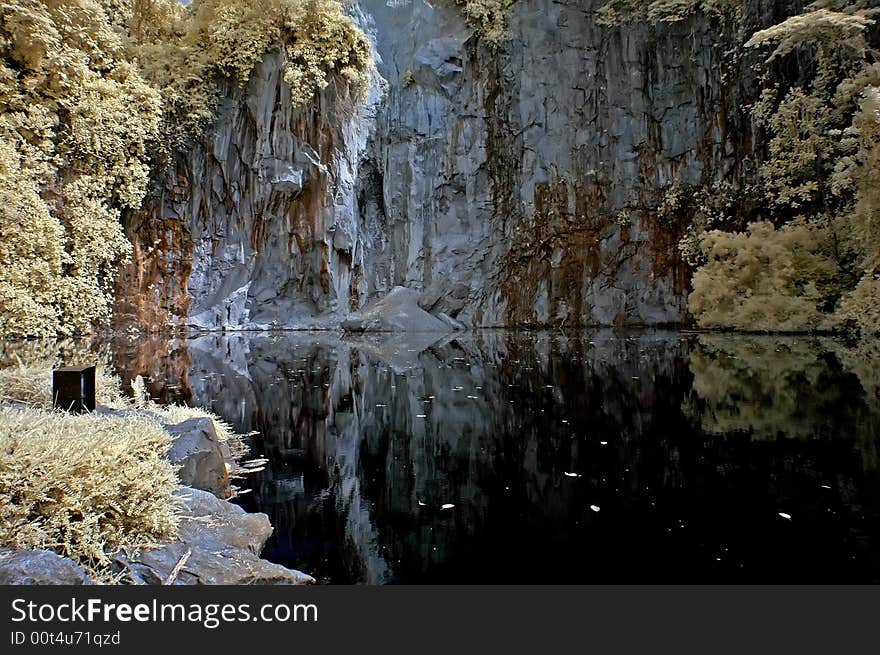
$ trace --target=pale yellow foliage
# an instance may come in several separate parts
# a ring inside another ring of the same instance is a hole
[[[0,171],[0,192],[5,200],[0,207],[0,334],[5,337],[84,333],[109,320],[112,299],[110,290],[115,268],[131,251],[119,224],[119,208],[139,206],[148,185],[150,144],[158,135],[161,112],[160,97],[124,58],[123,42],[100,3],[93,0],[16,0],[0,6]]]
[[[775,49],[770,56],[771,60],[785,55],[805,44],[815,44],[822,51],[845,49],[854,50],[859,57],[863,56],[866,48],[864,32],[874,21],[865,17],[821,8],[814,11],[789,17],[781,23],[755,33],[746,44],[749,48],[771,44],[776,45]]]
[[[677,22],[690,18],[698,11],[717,18],[732,15],[741,7],[741,0],[608,0],[599,8],[597,21],[600,25],[611,26],[618,26],[628,23],[639,21],[662,22],[670,23]]]
[[[501,44],[507,37],[506,13],[515,0],[455,0],[461,7],[468,20],[476,29],[486,43],[493,47]]]
[[[170,437],[158,422],[146,417],[111,418],[91,415],[79,416],[36,409],[0,408],[0,545],[20,549],[46,548],[77,560],[98,577],[106,575],[110,562],[108,555],[123,549],[137,550],[175,536],[178,525],[174,492],[178,484],[174,468],[165,457],[170,445]]]
[[[280,48],[286,57],[284,79],[290,86],[292,103],[304,107],[335,78],[344,82],[358,101],[368,88],[372,68],[371,47],[365,35],[336,0],[197,0],[189,10],[182,9],[175,0],[136,0],[128,23],[130,35],[129,52],[138,62],[145,75],[162,91],[166,110],[165,132],[171,147],[180,148],[212,121],[218,87],[222,80],[230,78],[241,84],[247,83],[253,71],[268,51]]]
[[[766,222],[751,224],[747,233],[709,232],[703,236],[701,247],[707,263],[693,275],[693,291],[689,297],[689,305],[699,326],[707,328],[729,328],[752,331],[808,331],[832,328],[827,311],[839,293],[838,282],[839,269],[831,252],[827,227],[797,220],[778,229]]]
[[[841,301],[836,317],[842,322],[856,328],[863,336],[880,336],[880,275],[873,273],[867,273],[861,279],[854,289],[846,294]]]
[[[96,383],[98,405],[120,411],[115,416],[75,415],[51,411],[51,371],[57,362],[38,347],[18,365],[0,369],[0,545],[16,548],[46,548],[71,557],[83,564],[96,579],[109,580],[109,556],[122,549],[136,550],[175,536],[178,522],[177,503],[172,494],[178,484],[176,472],[166,457],[172,439],[164,426],[177,424],[191,418],[209,418],[214,421],[217,435],[237,459],[247,453],[243,438],[216,416],[196,408],[158,405],[147,399],[130,399],[121,394],[118,378],[99,362]],[[86,353],[75,347],[78,361],[90,361]]]
[[[54,335],[58,328],[58,317],[55,310],[64,255],[64,227],[50,214],[46,205],[40,197],[38,187],[31,172],[22,169],[19,154],[10,142],[0,140],[0,335]]]
[[[0,369],[0,402],[20,403],[44,409],[52,409],[52,374],[53,362],[44,360]],[[110,407],[118,407],[124,402],[120,392],[118,379],[107,371],[106,367],[98,366],[96,374],[96,400],[98,404]]]
[[[864,34],[873,21],[851,7],[838,11],[820,6],[753,35],[747,46],[775,45],[767,61],[789,56],[815,55],[815,73],[807,85],[785,89],[785,80],[768,83],[752,116],[770,136],[757,187],[764,197],[763,214],[782,228],[775,230],[769,222],[750,227],[750,234],[709,233],[702,238],[700,254],[708,260],[694,275],[689,307],[702,327],[776,331],[854,328],[864,335],[876,333],[880,312],[877,277],[880,260],[880,188],[880,111],[876,89],[880,79],[880,68]]]
[[[306,105],[336,77],[359,98],[367,89],[372,63],[369,42],[337,0],[199,0],[187,9],[174,0],[8,0],[0,8],[0,195],[5,201],[0,211],[0,337],[90,333],[110,320],[114,272],[131,251],[120,224],[120,210],[139,207],[148,187],[153,164],[162,163],[172,149],[183,147],[211,122],[220,82],[230,76],[243,85],[266,52],[276,47],[287,51],[285,74],[294,104]]]

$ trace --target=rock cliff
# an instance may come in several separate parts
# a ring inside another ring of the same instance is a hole
[[[588,0],[519,0],[508,13],[509,40],[496,49],[485,46],[452,2],[362,0],[351,10],[375,44],[376,73],[367,102],[354,108],[332,84],[308,111],[292,109],[280,65],[285,52],[270,52],[245,88],[226,87],[214,127],[190,152],[178,155],[141,211],[127,218],[126,229],[135,246],[133,262],[119,278],[117,317],[121,324],[229,329],[333,327],[401,285],[419,292],[421,308],[471,327],[685,323],[689,271],[675,248],[684,226],[659,220],[655,209],[669,184],[740,178],[751,164],[752,138],[743,105],[756,92],[752,62],[731,50],[722,26],[701,16],[675,23],[608,28],[595,23],[599,2]],[[773,4],[748,6],[755,17],[772,17]]]

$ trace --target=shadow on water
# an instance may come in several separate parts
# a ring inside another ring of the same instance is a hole
[[[269,458],[269,467],[244,483],[253,489],[239,501],[249,510],[266,512],[277,529],[264,555],[333,583],[880,582],[880,492],[877,451],[880,428],[880,374],[876,344],[852,348],[832,339],[600,331],[540,333],[481,332],[437,339],[428,335],[340,338],[333,334],[211,335],[183,341],[137,341],[115,345],[117,367],[126,378],[145,373],[154,396],[209,407],[241,431],[257,431],[252,454]]]

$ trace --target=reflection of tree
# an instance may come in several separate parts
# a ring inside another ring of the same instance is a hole
[[[834,343],[834,352],[846,370],[857,376],[866,395],[866,401],[874,407],[880,406],[880,341],[872,339],[863,339],[853,345],[845,345],[839,342]]]
[[[877,374],[864,357],[831,340],[799,337],[750,337],[730,335],[702,335],[690,355],[690,366],[693,377],[693,393],[684,403],[684,411],[698,421],[704,431],[719,434],[740,431],[749,431],[754,438],[771,439],[781,436],[802,438],[813,437],[850,437],[854,434],[872,434],[863,424],[877,422],[876,392],[870,391],[871,379],[876,388]]]

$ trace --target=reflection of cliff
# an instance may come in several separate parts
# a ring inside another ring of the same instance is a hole
[[[205,404],[244,431],[258,430],[253,449],[272,460],[265,471],[251,480],[253,493],[243,498],[249,509],[268,512],[276,530],[266,555],[332,581],[391,582],[575,582],[580,581],[793,579],[795,570],[817,560],[843,577],[865,565],[873,547],[869,531],[879,518],[869,499],[876,485],[876,413],[865,403],[857,379],[843,371],[823,341],[701,338],[695,343],[675,333],[603,333],[475,333],[443,338],[383,335],[374,338],[342,339],[328,333],[201,337],[188,342],[188,385],[195,403]],[[777,523],[780,510],[798,514],[797,532]],[[788,421],[801,439],[769,439]],[[786,389],[767,386],[773,374]]]

